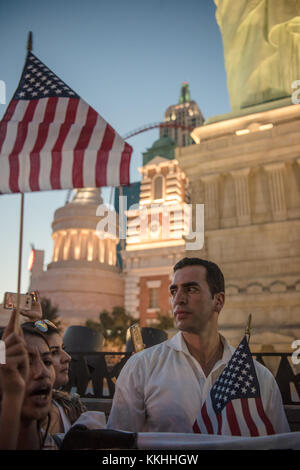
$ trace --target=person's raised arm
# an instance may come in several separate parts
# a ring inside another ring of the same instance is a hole
[[[14,325],[17,312],[13,311],[9,322],[4,332],[2,339],[5,344],[6,363],[0,365],[0,393],[1,401],[0,424],[0,450],[12,450],[17,448],[18,437],[20,426],[21,411],[25,393],[26,383],[29,373],[29,359],[22,331],[17,334],[14,331]]]

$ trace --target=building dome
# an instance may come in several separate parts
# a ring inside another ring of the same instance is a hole
[[[103,204],[103,200],[101,196],[101,188],[81,188],[75,190],[74,196],[71,202],[59,208],[55,211],[53,223],[52,222],[53,233],[61,229],[77,228],[86,229],[95,229],[96,225],[100,218],[96,216],[96,212],[99,205]]]
[[[76,190],[72,201],[57,209],[55,213],[52,225],[53,251],[51,263],[47,265],[47,270],[43,272],[43,266],[34,266],[31,277],[31,290],[38,290],[41,296],[50,299],[53,305],[57,305],[63,321],[63,326],[84,324],[87,319],[98,319],[99,312],[105,309],[109,311],[116,306],[122,306],[124,302],[123,281],[120,276],[120,270],[117,264],[116,247],[118,242],[117,233],[117,220],[116,213],[104,205],[99,188],[82,188]]]
[[[119,241],[116,237],[116,226],[110,228],[114,233],[115,239],[108,234],[103,232],[100,237],[97,228],[100,221],[104,216],[105,209],[107,214],[110,210],[103,205],[103,200],[101,196],[101,190],[98,188],[82,188],[76,190],[73,200],[69,203],[55,211],[54,219],[52,224],[54,245],[52,263],[70,262],[81,261],[103,263],[113,267],[116,263],[116,245]]]

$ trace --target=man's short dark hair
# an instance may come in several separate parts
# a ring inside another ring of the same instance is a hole
[[[174,273],[178,270],[183,268],[187,266],[198,266],[196,265],[202,266],[206,268],[206,280],[208,284],[212,297],[217,293],[221,292],[225,292],[225,283],[223,274],[218,265],[210,261],[199,258],[191,258],[185,257],[176,263],[173,269]]]

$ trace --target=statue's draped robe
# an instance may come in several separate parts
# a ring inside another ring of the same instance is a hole
[[[223,40],[228,89],[232,108],[234,110],[272,100],[287,97],[293,93],[292,82],[300,78],[300,0],[214,0],[217,7],[216,16],[222,35]]]

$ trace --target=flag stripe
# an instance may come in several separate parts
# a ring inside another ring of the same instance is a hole
[[[269,419],[266,415],[263,407],[261,397],[259,397],[254,400],[256,400],[256,404],[259,416],[265,425],[266,429],[268,435],[273,434],[275,434],[275,432],[272,424]]]
[[[0,156],[1,162],[0,181],[0,185],[1,193],[11,193],[10,183],[10,169],[9,156],[13,148],[15,142],[18,129],[18,122],[7,122],[1,121],[0,126],[0,133],[2,133],[1,144],[1,152]],[[27,107],[27,103],[25,107],[20,101],[14,100],[9,106],[6,115],[10,110],[11,115],[15,115],[17,109],[21,109],[23,116]]]
[[[21,151],[19,155],[19,191],[24,192],[31,191],[30,184],[30,154],[34,147],[36,141],[38,137],[39,123],[35,120],[36,114],[42,120],[47,106],[48,99],[42,99],[44,100],[39,100],[34,112],[34,115],[31,122],[28,123],[28,132]]]
[[[257,436],[259,435],[257,427],[250,413],[248,399],[240,399],[244,417],[250,432],[250,435],[253,436]]]
[[[226,412],[227,422],[229,424],[230,430],[232,435],[241,435],[240,427],[239,426],[236,416],[234,408],[231,401],[229,402],[228,402],[225,408],[226,408]]]
[[[1,156],[9,156],[14,146],[16,139],[19,125],[19,121],[14,119],[15,115],[21,113],[22,117],[23,117],[26,111],[27,107],[27,103],[19,102],[16,101],[17,105],[15,109],[15,112],[13,116],[13,120],[7,123],[4,139],[1,150]],[[2,125],[2,120],[1,123]]]
[[[193,426],[193,429],[194,433],[201,433],[200,429],[197,422],[196,420]]]
[[[18,102],[20,101],[12,99],[9,105],[2,119],[3,122],[7,122],[11,120],[15,112],[16,106],[20,103]]]
[[[52,189],[61,189],[61,177],[62,155],[62,151],[63,145],[71,127],[75,121],[77,113],[79,102],[77,99],[69,99],[66,113],[65,122],[61,126],[58,138],[52,150],[52,165],[50,178],[51,184]]]
[[[33,150],[30,153],[30,168],[29,183],[31,191],[39,191],[40,189],[39,181],[40,167],[40,153],[47,139],[50,124],[53,120],[55,116],[55,112],[58,100],[56,96],[55,98],[50,98],[47,103],[44,116],[44,120],[39,125],[38,132]]]
[[[63,98],[59,98],[56,108],[53,123],[50,124],[47,139],[40,154],[40,163],[39,182],[40,188],[51,190],[52,189],[51,182],[52,156],[52,150],[58,137],[61,127],[61,122],[65,121],[66,112],[69,100]]]
[[[75,120],[69,130],[62,147],[62,156],[60,176],[61,185],[64,189],[64,187],[75,187],[73,184],[73,170],[74,150],[79,138],[80,132],[83,126],[87,119],[88,112],[90,107],[83,100],[79,100]]]
[[[131,151],[131,147],[127,144],[129,143],[125,142],[124,149],[122,153],[120,169],[120,185],[128,185],[130,180],[130,167]]]
[[[120,172],[115,169],[120,168],[122,155],[124,147],[124,142],[118,134],[115,134],[113,145],[109,154],[108,162],[107,167],[107,178],[112,181],[112,186],[120,186]],[[115,162],[115,167],[113,163],[113,162]]]
[[[19,162],[19,155],[23,148],[27,135],[29,122],[32,121],[34,114],[36,108],[38,104],[38,100],[32,100],[28,105],[24,117],[23,121],[19,122],[17,134],[13,149],[9,157],[10,171],[9,184],[12,192],[20,192],[19,185],[19,171],[20,167]]]
[[[241,403],[241,399],[236,399],[232,401],[232,405],[235,411],[236,418],[237,416],[238,418],[238,422],[241,434],[241,435],[246,436],[250,436],[249,428],[247,424],[244,416],[242,407]]]
[[[214,433],[212,424],[207,412],[206,404],[205,402],[201,410],[201,413],[203,421],[205,424],[207,431],[209,434],[213,434]]]
[[[106,186],[107,182],[106,173],[108,160],[108,156],[113,144],[115,133],[111,126],[107,123],[102,143],[100,148],[97,154],[96,169],[96,186]]]
[[[0,152],[1,154],[3,143],[4,143],[7,131],[8,121],[10,121],[12,117],[19,102],[16,100],[12,100],[9,105],[4,116],[2,121],[0,124]]]
[[[96,124],[93,130],[89,145],[89,149],[86,150],[84,159],[83,168],[83,179],[84,187],[95,187],[96,184],[95,179],[95,172],[97,157],[97,152],[101,145],[105,131],[106,127],[106,122],[98,114]]]
[[[72,174],[73,187],[78,188],[83,187],[83,169],[84,153],[89,144],[93,131],[97,121],[97,114],[93,108],[89,107],[86,120],[86,124],[82,127],[79,138],[74,150],[74,156]]]
[[[220,412],[217,416],[217,420],[218,424],[217,434],[220,435],[222,434],[222,415]]]

